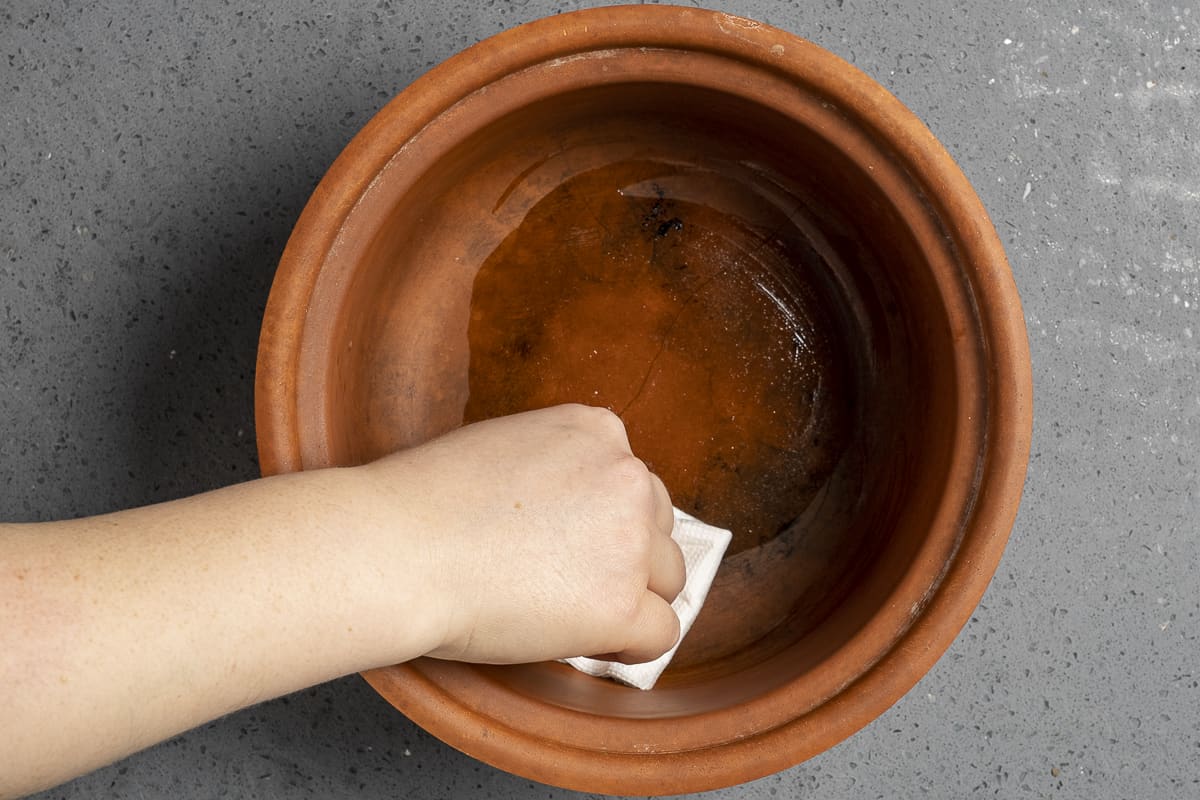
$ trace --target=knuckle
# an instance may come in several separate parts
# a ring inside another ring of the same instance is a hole
[[[560,424],[577,426],[582,425],[587,416],[587,407],[578,403],[566,403],[546,409],[546,414],[553,414]]]
[[[625,435],[624,423],[617,414],[605,407],[592,406],[576,403],[570,403],[556,407],[556,412],[561,416],[564,423],[571,426],[605,438],[613,437],[619,441],[624,439]]]
[[[631,488],[647,490],[652,487],[649,479],[650,473],[644,461],[631,454],[622,457],[614,463],[614,472],[617,479]]]
[[[656,504],[655,485],[647,465],[636,457],[630,455],[620,459],[613,464],[611,476],[613,488],[632,518],[640,523],[650,522],[653,526]]]
[[[607,432],[624,434],[624,423],[616,413],[605,407],[580,405],[579,408],[585,419],[599,429]]]

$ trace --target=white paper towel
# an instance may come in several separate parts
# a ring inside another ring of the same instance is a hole
[[[708,593],[732,536],[730,531],[706,524],[675,508],[675,522],[671,537],[680,547],[684,557],[686,574],[685,586],[671,605],[680,620],[680,637],[675,646],[654,661],[631,665],[582,657],[566,659],[566,663],[590,675],[611,678],[643,690],[650,690],[667,666],[698,615]]]

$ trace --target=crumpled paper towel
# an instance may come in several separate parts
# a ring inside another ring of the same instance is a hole
[[[585,673],[598,677],[608,677],[643,690],[651,689],[668,665],[696,618],[706,598],[732,536],[730,531],[706,524],[675,508],[675,522],[671,537],[680,547],[684,557],[686,573],[685,586],[671,605],[680,620],[680,640],[667,652],[653,661],[631,665],[582,657],[566,659],[566,663]]]

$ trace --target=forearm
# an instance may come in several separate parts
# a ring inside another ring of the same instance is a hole
[[[421,540],[401,519],[385,533],[353,497],[347,482],[355,479],[360,500],[362,475],[342,470],[277,477],[152,507],[78,521],[0,527],[0,703],[5,719],[0,728],[0,796],[31,790],[100,765],[235,709],[363,668],[415,657],[436,645],[436,614],[396,619],[387,609],[418,606],[421,560],[372,559],[372,534],[399,539]]]

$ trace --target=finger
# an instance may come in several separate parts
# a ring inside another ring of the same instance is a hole
[[[686,573],[684,556],[678,544],[667,535],[655,535],[652,540],[651,562],[648,580],[648,589],[668,603],[673,602],[685,585]]]
[[[648,584],[649,589],[663,598],[669,603],[673,601],[682,589],[686,579],[684,558],[678,545],[669,537],[674,527],[674,513],[671,500],[664,483],[652,472],[650,476],[653,487],[655,508],[655,522],[659,535],[652,539],[651,561]]]
[[[651,473],[650,477],[653,485],[655,520],[657,529],[669,536],[674,527],[674,517],[673,504],[664,483],[657,475]]]
[[[680,626],[679,618],[667,602],[655,593],[647,592],[642,595],[626,647],[611,659],[626,664],[641,663],[654,660],[669,650],[679,640]]]

